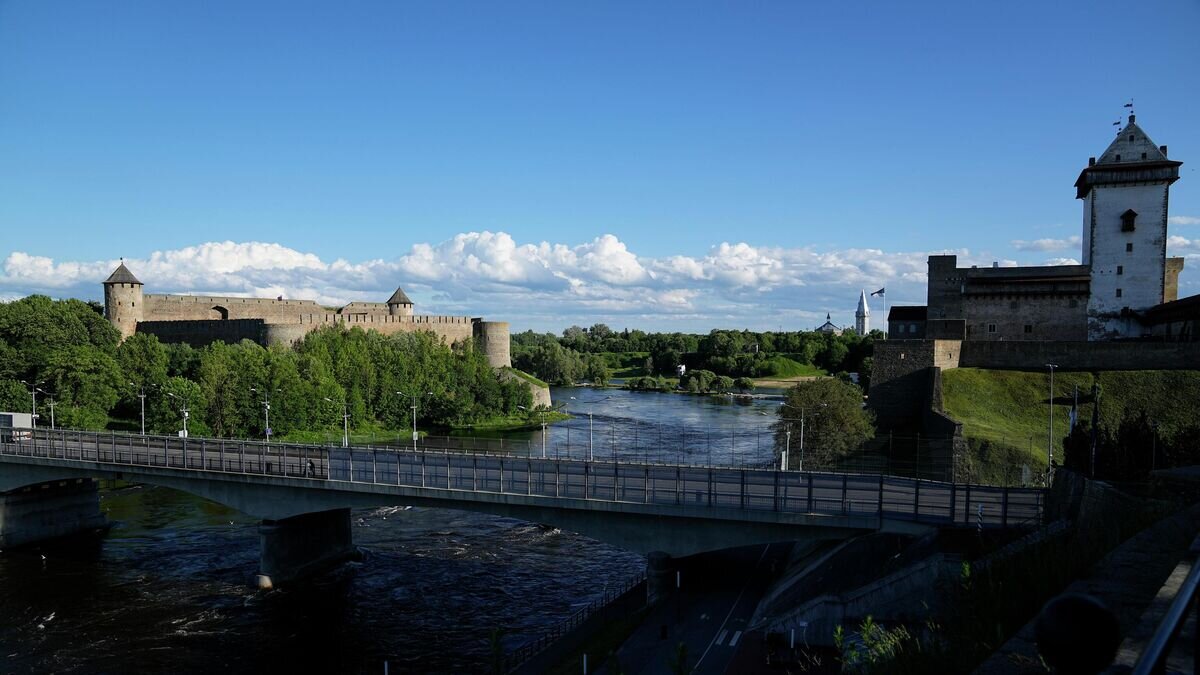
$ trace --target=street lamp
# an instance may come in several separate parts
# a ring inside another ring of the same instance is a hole
[[[49,398],[49,404],[51,411],[51,429],[54,430],[55,428],[55,405],[54,394],[38,389],[38,391]]]
[[[182,435],[183,439],[188,437],[187,423],[189,418],[190,413],[185,400],[181,397],[171,392],[166,392],[168,396],[175,399],[180,402],[181,407],[180,409],[183,427]]]
[[[1053,428],[1054,396],[1054,372],[1058,365],[1049,363],[1045,366],[1049,369],[1049,386],[1050,390],[1049,405],[1048,447],[1048,465],[1047,470],[1048,474],[1052,476],[1053,466],[1053,440],[1054,432]]]
[[[141,417],[141,435],[145,436],[145,401],[146,395],[144,385],[139,385],[129,381],[130,386],[137,387],[139,392],[138,397],[140,399]]]
[[[412,412],[412,433],[413,451],[416,452],[418,439],[417,420],[418,409],[417,402],[420,396],[415,393],[410,395],[400,391],[396,391],[395,394],[402,396],[411,396],[413,403],[410,407]],[[426,392],[425,396],[433,396],[433,392]]]
[[[594,461],[593,448],[593,412],[589,409],[587,413],[589,420],[589,428],[588,459],[590,461]],[[575,396],[571,396],[570,400],[577,400]]]
[[[805,419],[806,413],[805,406],[794,406],[784,403],[779,404],[784,407],[800,410],[801,415],[800,419],[801,425],[800,424],[799,453],[800,451],[798,470],[803,472],[805,430]],[[814,406],[820,408],[826,408],[829,404],[821,403]],[[790,447],[790,428],[787,433],[787,443]]]
[[[546,447],[546,434],[545,409],[540,409],[536,411],[539,412],[541,416],[542,455],[542,459],[547,458]],[[518,408],[529,412],[525,406],[517,405]]]
[[[348,421],[350,416],[348,412],[348,403],[344,401],[340,402],[335,401],[328,397],[324,397],[324,400],[333,403],[340,403],[344,409],[343,416],[344,425],[343,442],[343,447],[349,447],[348,436]]]
[[[264,408],[264,415],[265,419],[264,424],[265,428],[264,433],[267,443],[269,443],[272,432],[269,419],[270,407],[269,395],[270,391],[269,389],[259,390],[253,387],[249,391],[262,394],[264,398],[261,402]],[[282,390],[277,388],[275,391],[279,392]]]
[[[32,403],[31,416],[32,421],[31,423],[33,427],[36,427],[38,416],[36,410],[36,397],[37,387],[45,382],[39,382],[31,383],[24,380],[20,380],[21,383],[30,387]]]

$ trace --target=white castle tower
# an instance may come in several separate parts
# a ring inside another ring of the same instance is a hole
[[[1157,146],[1135,122],[1135,116],[1130,114],[1126,125],[1098,160],[1092,157],[1076,182],[1077,198],[1084,200],[1082,264],[1090,266],[1090,294],[1087,310],[1088,340],[1105,340],[1124,337],[1139,337],[1143,331],[1136,317],[1141,311],[1170,299],[1166,251],[1169,186],[1178,179],[1181,162],[1167,160],[1167,146]]]
[[[864,288],[861,292],[856,312],[856,332],[861,336],[866,336],[870,330],[870,312],[867,301],[867,296]]]

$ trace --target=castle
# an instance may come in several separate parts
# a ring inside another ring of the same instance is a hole
[[[1055,266],[960,268],[954,255],[930,255],[926,306],[894,306],[888,316],[888,340],[875,343],[869,404],[882,428],[915,424],[928,434],[950,434],[955,424],[941,413],[941,370],[960,367],[1024,370],[1150,370],[1200,369],[1200,295],[1178,299],[1178,278],[1185,260],[1167,257],[1169,187],[1178,179],[1181,162],[1168,159],[1166,146],[1156,146],[1131,115],[1100,158],[1091,157],[1075,182],[1076,198],[1083,200],[1082,264]]]
[[[935,255],[928,258],[927,306],[892,307],[887,334],[892,339],[1028,341],[1106,341],[1141,338],[1191,341],[1196,339],[1197,298],[1178,300],[1178,280],[1185,259],[1166,257],[1169,187],[1178,179],[1181,162],[1167,159],[1167,146],[1156,146],[1130,113],[1127,124],[1098,159],[1092,156],[1075,183],[1076,197],[1084,201],[1081,265],[960,268],[954,255]]]
[[[294,344],[309,332],[325,326],[359,327],[387,334],[416,331],[432,332],[451,344],[470,338],[494,368],[511,367],[508,323],[461,316],[416,315],[412,302],[399,287],[386,303],[352,302],[340,308],[329,308],[310,300],[143,294],[143,285],[122,262],[103,283],[105,316],[120,331],[122,339],[137,333],[153,334],[164,342],[183,342],[200,346],[216,341],[233,342],[249,339],[265,346],[273,343]]]

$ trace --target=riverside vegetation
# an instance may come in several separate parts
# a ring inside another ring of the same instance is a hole
[[[271,427],[275,436],[304,440],[328,430],[341,430],[345,412],[352,428],[361,430],[411,429],[414,393],[422,426],[444,427],[528,422],[533,395],[521,379],[501,377],[469,343],[448,346],[432,334],[417,332],[387,336],[359,329],[327,328],[310,333],[294,348],[261,346],[247,340],[233,345],[219,342],[197,349],[184,344],[162,344],[152,335],[136,334],[123,342],[97,304],[35,296],[0,304],[0,410],[23,411],[31,409],[30,383],[37,383],[41,423],[48,425],[51,400],[57,425],[84,429],[137,428],[140,412],[139,392],[145,392],[147,432],[172,434],[180,428],[182,408],[189,410],[189,432],[222,437],[252,437],[264,434],[264,401],[269,399]]]
[[[572,326],[564,330],[561,337],[548,333],[525,332],[512,335],[512,353],[515,366],[553,384],[567,385],[582,381],[603,384],[612,378],[642,378],[636,388],[649,389],[663,388],[657,384],[677,376],[677,366],[684,365],[690,371],[707,371],[714,377],[729,377],[725,391],[741,388],[734,381],[743,377],[742,384],[751,383],[753,379],[791,379],[854,372],[869,374],[874,340],[883,338],[880,330],[861,337],[850,331],[840,336],[812,331],[766,332],[715,330],[706,335],[682,333],[649,333],[638,330],[615,331],[599,322],[589,328]],[[707,391],[683,382],[682,389]]]

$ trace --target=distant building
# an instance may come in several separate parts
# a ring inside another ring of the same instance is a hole
[[[870,310],[867,301],[867,295],[864,288],[861,292],[856,312],[856,325],[855,329],[858,335],[865,336],[870,332]]]
[[[837,326],[831,322],[831,316],[827,312],[826,322],[814,330],[820,333],[839,335],[843,334],[843,329]]]
[[[1056,266],[960,268],[954,255],[930,255],[926,308],[891,308],[888,337],[904,339],[1101,341],[1156,336],[1174,340],[1196,340],[1200,303],[1177,301],[1179,276],[1185,259],[1166,257],[1169,186],[1178,179],[1181,162],[1167,159],[1167,146],[1156,146],[1130,115],[1127,124],[1098,159],[1091,157],[1075,183],[1077,198],[1084,201],[1081,264]]]

